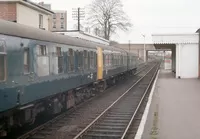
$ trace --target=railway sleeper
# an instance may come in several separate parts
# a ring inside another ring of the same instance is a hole
[[[94,126],[97,128],[100,129],[113,130],[111,129],[118,130],[123,130],[124,128],[124,126],[117,126],[103,125]]]
[[[108,135],[109,134],[116,134],[114,135],[118,134],[119,134],[119,135],[123,133],[123,130],[117,130],[109,129],[111,130],[105,129],[92,129],[93,130],[86,132],[90,134],[90,133],[95,134],[99,134],[100,133]]]
[[[98,134],[88,133],[87,135],[83,136],[83,139],[85,138],[90,139],[95,139],[93,138],[98,139],[114,139],[122,137],[120,136],[122,135],[110,134],[104,134],[100,133]]]
[[[104,119],[103,122],[110,123],[116,122],[121,123],[128,123],[128,121],[126,120],[120,120],[108,119]],[[129,120],[130,120],[130,119],[129,118]]]

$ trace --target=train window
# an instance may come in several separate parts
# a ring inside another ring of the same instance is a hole
[[[98,53],[94,52],[94,60],[95,58],[94,62],[94,66],[96,69],[97,65],[97,54]]]
[[[108,61],[107,60],[108,55],[106,53],[105,56],[104,66],[107,66]]]
[[[121,62],[121,57],[122,56],[118,55],[118,63],[120,66]]]
[[[56,47],[56,52],[57,56],[61,56],[61,47]]]
[[[39,45],[39,55],[42,56],[46,56],[47,54],[47,49],[45,45]]]
[[[29,73],[30,71],[30,67],[29,54],[29,48],[25,48],[24,51],[24,73]]]
[[[105,54],[103,53],[102,57],[103,55],[103,66],[105,66]]]
[[[105,59],[105,66],[109,66],[109,54],[106,54]]]
[[[111,64],[111,56],[112,55],[108,54],[108,66],[112,65]]]
[[[78,68],[81,69],[83,68],[83,52],[79,51],[81,52],[78,52]]]
[[[90,68],[90,52],[88,52],[88,68]]]
[[[0,81],[5,81],[6,79],[6,57],[5,42],[4,41],[0,41]]]
[[[117,64],[117,55],[115,53],[114,57],[115,61],[115,67]]]
[[[115,65],[114,54],[112,54],[112,66],[114,66]]]
[[[116,58],[114,53],[113,56],[113,62],[114,60],[113,64],[116,65]]]
[[[126,65],[126,55],[125,57],[124,55],[123,60],[124,65]]]
[[[94,68],[94,52],[92,50],[90,53],[90,68]]]
[[[120,64],[123,65],[123,55],[121,55],[120,58]]]
[[[73,49],[70,48],[68,54],[68,70],[70,71],[74,71],[74,60],[75,62],[74,57],[74,53]]]
[[[110,67],[113,63],[113,61],[112,54],[109,54],[109,65]]]
[[[84,69],[88,69],[88,53],[85,49],[84,52]]]
[[[116,65],[118,65],[118,54],[116,54]]]
[[[47,55],[47,47],[44,45],[38,45],[37,48],[37,75],[41,77],[42,76],[48,76],[50,73],[50,61],[48,56]]]
[[[117,54],[117,65],[119,65],[119,54]]]
[[[64,69],[63,71],[64,68],[62,67],[64,66],[63,63],[63,58],[62,54],[61,47],[56,47],[56,52],[58,59],[58,73],[63,73]]]
[[[5,55],[0,55],[0,81],[4,81],[5,79],[5,73],[6,75],[5,70],[5,63],[6,65],[5,59]]]

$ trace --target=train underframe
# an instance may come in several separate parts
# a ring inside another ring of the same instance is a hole
[[[28,125],[28,126],[32,125],[38,121],[38,119],[44,118],[47,119],[46,117],[52,118],[57,115],[69,109],[74,107],[88,99],[95,96],[96,94],[104,92],[105,89],[116,84],[118,81],[123,80],[129,76],[134,74],[136,71],[136,69],[133,69],[126,72],[115,75],[106,79],[101,80],[70,90],[43,99],[19,108],[14,109],[0,114],[0,137],[5,136],[6,136],[14,129],[21,128]]]

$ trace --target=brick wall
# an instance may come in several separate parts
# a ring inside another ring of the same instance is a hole
[[[16,4],[14,3],[0,3],[0,19],[2,19],[12,21],[16,21],[17,20],[16,11]]]

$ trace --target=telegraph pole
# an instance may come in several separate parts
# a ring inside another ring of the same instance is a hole
[[[84,20],[82,19],[85,18],[85,13],[83,8],[78,7],[77,9],[75,8],[71,9],[73,10],[72,17],[75,19],[73,20],[77,20],[78,26],[77,24],[78,29],[76,30],[80,31],[80,20]]]
[[[80,8],[78,8],[78,31],[80,31]]]

